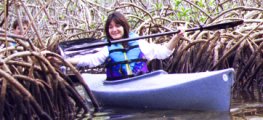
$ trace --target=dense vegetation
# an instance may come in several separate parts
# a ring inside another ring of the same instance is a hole
[[[245,90],[262,90],[263,80],[263,30],[263,9],[261,0],[153,0],[87,0],[50,0],[46,1],[36,0],[4,0],[0,4],[0,36],[1,43],[7,45],[7,41],[14,41],[18,43],[18,47],[7,46],[0,50],[1,54],[0,85],[1,83],[0,104],[0,118],[12,119],[11,117],[32,119],[36,117],[49,118],[55,118],[59,117],[70,119],[79,113],[85,113],[89,110],[82,104],[85,104],[68,79],[62,72],[59,64],[48,61],[47,57],[52,56],[62,59],[58,54],[57,48],[58,42],[82,38],[95,38],[99,39],[103,38],[103,27],[105,19],[110,12],[116,10],[123,12],[127,17],[132,26],[132,30],[141,35],[147,35],[157,33],[161,33],[175,30],[179,27],[190,28],[196,27],[202,25],[208,25],[225,22],[239,20],[244,20],[244,24],[238,26],[233,28],[211,31],[198,31],[186,33],[185,38],[179,42],[173,55],[168,59],[162,61],[156,60],[148,64],[151,69],[163,69],[171,73],[192,72],[196,72],[234,67],[236,74],[236,80],[233,87],[234,91]],[[26,35],[20,36],[11,33],[11,25],[15,19],[21,20],[23,16],[30,20],[30,29],[24,31]],[[162,44],[170,39],[172,35],[147,39],[148,41]],[[70,68],[73,73],[79,76],[78,71],[70,64],[64,61],[64,65]]]

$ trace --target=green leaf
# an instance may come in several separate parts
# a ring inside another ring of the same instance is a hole
[[[161,10],[163,8],[163,4],[161,3],[158,3],[154,4],[155,9],[157,10]]]
[[[175,6],[178,7],[179,7],[180,4],[181,6],[182,0],[174,0]]]

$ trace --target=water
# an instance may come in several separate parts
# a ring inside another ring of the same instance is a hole
[[[247,102],[243,103],[232,103],[235,105],[232,105],[231,112],[230,111],[232,120],[263,120],[263,103],[261,102]]]
[[[232,93],[232,99],[230,113],[231,111],[231,116],[233,120],[263,120],[263,105],[261,92],[257,91],[251,92],[247,91],[243,91],[238,93]]]
[[[263,120],[263,103],[257,99],[250,100],[246,99],[234,98],[236,99],[232,99],[230,112],[223,112],[201,111],[193,111],[171,110],[146,110],[140,109],[108,108],[104,108],[97,111],[94,111],[90,113],[85,117],[83,118],[88,119],[103,120],[107,119],[120,120],[143,120],[147,119],[160,120]]]
[[[93,119],[97,119],[102,120],[106,119],[121,120],[148,119],[161,120],[210,120],[263,120],[263,104],[259,102],[254,102],[250,103],[233,103],[230,112],[221,112],[199,111],[190,111],[168,110],[150,110],[134,109],[112,108],[105,108],[98,111],[92,113],[88,116],[85,118]]]
[[[238,93],[232,94],[231,107],[230,112],[223,112],[201,111],[193,111],[171,110],[146,110],[140,109],[108,108],[104,108],[97,111],[94,111],[90,113],[85,117],[83,118],[88,119],[103,120],[107,119],[120,120],[133,120],[137,119],[142,120],[148,119],[161,120],[212,120],[263,120],[263,108],[262,95],[257,92],[240,92]],[[82,95],[86,95],[84,94],[82,93]]]
[[[129,109],[120,109],[117,108],[113,109],[105,109],[101,111],[94,113],[93,119],[106,119],[125,120],[144,119],[164,119],[168,120],[172,119],[181,120],[224,120],[231,120],[231,117],[229,113],[227,112],[211,112],[191,111],[185,111],[165,110],[149,110]]]

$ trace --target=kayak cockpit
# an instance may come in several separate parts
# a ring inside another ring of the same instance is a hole
[[[113,85],[111,84],[117,84],[121,83],[128,82],[136,80],[141,80],[145,78],[152,77],[154,77],[161,74],[168,74],[166,71],[162,70],[159,70],[155,71],[145,74],[137,76],[131,77],[132,78],[119,79],[121,80],[108,81],[106,80],[102,82],[106,85],[109,84]]]

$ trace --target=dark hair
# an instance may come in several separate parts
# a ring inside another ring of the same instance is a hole
[[[16,29],[19,25],[18,19],[16,19],[13,24],[12,27],[14,29]],[[23,18],[21,20],[23,25],[28,25],[29,23],[29,21],[27,19]]]
[[[104,29],[107,39],[111,39],[112,41],[112,38],[109,33],[109,26],[112,21],[114,21],[116,24],[120,24],[124,29],[124,33],[123,38],[128,38],[129,36],[130,27],[128,22],[124,15],[119,12],[114,12],[110,14],[107,19],[105,25],[105,29]]]

